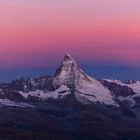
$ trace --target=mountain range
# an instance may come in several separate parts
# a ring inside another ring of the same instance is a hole
[[[105,79],[97,80],[93,78],[84,72],[79,66],[75,60],[71,55],[67,54],[64,57],[64,59],[58,68],[53,76],[45,76],[37,78],[23,78],[14,80],[10,83],[0,84],[0,112],[1,116],[0,121],[1,126],[0,129],[0,139],[24,139],[26,136],[26,139],[58,139],[91,140],[95,139],[100,140],[140,140],[140,81],[129,80],[129,81],[125,83],[121,81],[114,79]],[[10,132],[10,135],[7,135],[6,131]]]

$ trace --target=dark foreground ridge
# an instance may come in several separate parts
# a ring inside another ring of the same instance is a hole
[[[32,78],[26,79],[22,78],[7,84],[0,84],[0,140],[62,140],[140,140],[140,81],[131,81],[131,80],[126,83],[122,83],[121,81],[112,79],[104,79],[99,81],[91,77],[84,72],[79,66],[72,56],[68,54],[64,56],[64,59],[61,64],[56,71],[54,76],[46,76],[38,78]]]

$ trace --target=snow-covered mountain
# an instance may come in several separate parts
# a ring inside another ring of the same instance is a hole
[[[102,83],[92,78],[85,73],[79,66],[76,62],[73,57],[68,54],[64,56],[64,59],[59,67],[56,71],[54,76],[50,76],[42,77],[36,79],[32,78],[26,79],[22,78],[18,80],[15,80],[9,84],[5,84],[1,85],[1,90],[0,94],[2,99],[14,100],[19,101],[19,99],[23,101],[27,101],[33,99],[31,100],[46,101],[52,99],[57,100],[65,98],[68,98],[69,95],[72,95],[75,99],[83,104],[93,104],[97,103],[115,106],[119,106],[117,102],[115,100],[108,88],[103,85],[102,84]]]
[[[133,81],[131,80],[126,83],[122,83],[122,82],[118,80],[108,79],[104,79],[100,81],[97,80],[93,78],[88,75],[82,70],[74,59],[71,55],[68,54],[64,56],[64,59],[56,71],[54,76],[46,76],[38,78],[30,78],[26,79],[22,78],[18,80],[14,80],[14,81],[8,84],[1,84],[0,87],[0,99],[11,101],[20,102],[41,101],[46,102],[52,100],[59,100],[68,99],[69,97],[73,97],[74,99],[82,104],[100,104],[109,106],[120,107],[121,103],[122,103],[126,102],[130,108],[140,104],[140,82],[138,81]]]
[[[57,70],[55,76],[53,80],[53,87],[57,88],[63,85],[64,85],[70,88],[71,90],[71,94],[73,94],[76,98],[79,101],[84,104],[94,103],[98,102],[103,103],[109,105],[115,105],[116,107],[117,103],[114,100],[109,90],[105,87],[98,81],[94,79],[89,76],[81,69],[72,56],[68,55],[65,55],[64,60],[61,65]]]
[[[139,114],[140,106],[140,81],[129,80],[126,84],[118,80],[108,79],[104,79],[99,81],[91,77],[84,72],[79,66],[72,56],[67,54],[53,76],[45,76],[37,78],[30,78],[26,79],[22,77],[22,79],[14,80],[10,83],[6,84],[0,84],[0,115],[1,113],[0,122],[0,133],[1,131],[0,139],[4,140],[3,135],[7,139],[11,139],[11,137],[19,139],[61,139],[78,140],[76,139],[85,140],[90,140],[94,139],[101,140],[135,140],[133,139],[140,140],[140,112]]]

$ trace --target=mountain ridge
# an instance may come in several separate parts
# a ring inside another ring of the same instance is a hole
[[[139,94],[137,91],[136,87],[131,86],[131,85],[138,84],[140,90],[140,87],[137,81],[129,81],[128,84],[122,83],[121,81],[110,79],[103,79],[99,81],[91,77],[84,72],[79,66],[75,60],[70,54],[66,54],[63,60],[53,76],[46,76],[38,78],[30,78],[26,80],[26,79],[22,78],[18,80],[13,80],[11,83],[7,84],[2,84],[0,85],[1,91],[1,98],[4,99],[14,100],[14,96],[16,97],[15,99],[19,101],[18,97],[19,98],[24,101],[25,101],[31,98],[36,100],[41,101],[41,100],[46,101],[52,99],[56,100],[57,99],[61,99],[66,98],[71,94],[80,102],[83,104],[95,104],[97,103],[119,107],[120,106],[120,102],[127,101],[127,102],[131,102],[129,106],[133,107],[139,99]],[[135,102],[132,98],[137,98]],[[130,100],[130,96],[132,96],[131,98]]]

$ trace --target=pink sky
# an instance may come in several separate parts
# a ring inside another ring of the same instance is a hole
[[[34,66],[45,65],[52,62],[55,62],[66,53],[71,53],[77,58],[86,63],[90,61],[94,64],[101,63],[114,63],[126,65],[140,65],[140,18],[140,0],[131,1],[133,0],[119,0],[115,1],[111,0],[72,0],[68,1],[64,0],[14,0],[1,0],[0,5],[0,67],[7,67],[30,66],[28,65]]]

